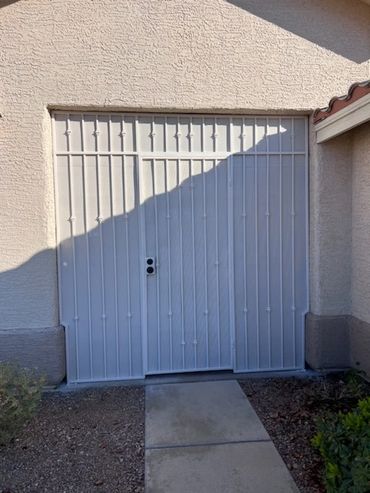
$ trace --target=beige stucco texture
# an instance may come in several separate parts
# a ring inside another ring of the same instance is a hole
[[[315,147],[312,155],[311,180],[311,309],[315,314],[324,316],[351,315],[370,324],[370,157],[370,123],[367,123]]]
[[[316,368],[353,366],[363,370],[370,376],[370,179],[370,123],[365,123],[356,128],[314,148],[311,161],[311,313],[307,318],[306,337],[306,358],[310,365]]]
[[[353,316],[370,324],[370,122],[361,126],[353,131],[353,146],[352,205],[352,312]]]
[[[323,144],[311,144],[310,189],[310,267],[310,311],[317,315],[333,316],[350,314],[351,309],[351,266],[352,222],[351,218],[352,200],[352,140],[350,135],[344,134]]]
[[[0,84],[1,211],[0,220],[0,328],[50,327],[58,324],[57,280],[55,250],[54,191],[49,109],[54,108],[72,108],[127,110],[163,110],[244,113],[286,113],[292,111],[308,112],[325,104],[332,95],[344,93],[350,83],[369,78],[370,36],[370,6],[358,0],[228,0],[76,0],[69,2],[62,0],[0,0],[1,77]],[[324,273],[326,281],[321,281],[317,273],[313,273],[313,297],[334,289],[327,301],[329,312],[346,311],[345,295],[348,272],[332,277],[349,241],[332,236],[337,242],[321,242],[316,238],[329,225],[334,231],[337,226],[330,221],[341,221],[341,208],[346,209],[346,201],[341,205],[339,194],[333,198],[339,208],[320,218],[326,207],[324,192],[332,186],[324,171],[338,174],[338,186],[348,178],[344,163],[338,156],[339,163],[329,163],[319,158],[312,173],[313,199],[318,202],[313,206],[314,247],[311,257],[313,269]],[[361,249],[355,271],[370,267]],[[360,223],[355,226],[355,234],[365,241],[365,234]],[[368,308],[361,308],[359,298],[354,305],[359,313],[368,316]],[[363,289],[363,274],[359,272],[357,282],[359,289]],[[325,311],[324,301],[315,300],[321,311]],[[360,182],[357,187],[360,194],[365,193]],[[319,286],[323,282],[336,286]]]

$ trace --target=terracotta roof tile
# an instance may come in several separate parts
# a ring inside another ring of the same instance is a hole
[[[330,100],[328,107],[324,108],[320,108],[316,109],[313,116],[313,120],[314,124],[316,124],[323,120],[347,106],[351,104],[355,101],[368,94],[370,94],[370,80],[362,82],[352,84],[348,91],[346,95],[339,97],[335,97]]]

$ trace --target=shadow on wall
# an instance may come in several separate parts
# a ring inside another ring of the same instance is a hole
[[[256,16],[310,41],[341,56],[360,64],[370,59],[370,6],[359,0],[278,0],[274,1],[248,0],[226,0],[230,3]]]
[[[219,364],[230,368],[229,307],[230,273],[228,263],[228,161],[209,159],[156,160],[156,167],[150,157],[142,164],[144,197],[139,201],[137,161],[127,159],[91,156],[84,161],[79,157],[59,159],[58,170],[60,225],[60,275],[62,279],[63,323],[68,324],[78,336],[71,338],[74,380],[142,375],[141,308],[141,282],[148,282],[148,330],[149,364],[151,372],[171,370],[171,356],[178,368],[215,367]],[[289,368],[302,366],[303,323],[307,300],[306,286],[305,181],[304,139],[300,155],[294,158],[287,152],[281,159],[277,151],[283,144],[276,134],[260,140],[248,155],[232,154],[234,181],[233,214],[235,274],[235,317],[238,341],[237,368]],[[30,305],[39,306],[42,287],[51,283],[44,276],[55,258],[54,250],[44,250],[16,269],[0,274],[3,289],[13,290]],[[221,325],[220,336],[214,330],[209,350],[210,361],[205,361],[205,340],[198,345],[198,363],[194,350],[194,317],[204,321],[204,309],[208,312],[210,326]],[[144,257],[154,256],[160,263],[160,286],[156,276],[145,278]],[[145,219],[145,247],[139,251],[140,217]],[[19,314],[19,306],[9,305],[5,311],[11,319]],[[184,326],[186,344],[185,361],[180,361]],[[217,354],[217,337],[221,337],[225,353]],[[285,146],[295,142],[286,131]],[[292,226],[292,210],[295,210],[295,230]],[[169,354],[171,336],[175,351]],[[295,313],[291,308],[295,289]],[[172,311],[172,330],[167,314]],[[91,347],[91,353],[77,349]],[[267,159],[266,152],[277,152]],[[247,316],[245,307],[247,297],[249,306]],[[283,292],[276,287],[282,282]],[[292,252],[292,237],[296,251]],[[292,173],[293,163],[297,171]]]
[[[0,8],[2,8],[17,2],[18,1],[20,0],[0,0]]]

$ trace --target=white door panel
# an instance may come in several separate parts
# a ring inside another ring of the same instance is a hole
[[[145,221],[146,256],[156,258],[156,274],[147,276],[147,308],[148,372],[153,373],[231,368],[231,342],[229,321],[230,311],[228,295],[229,290],[227,220],[227,169],[225,163],[217,160],[205,163],[201,160],[142,159],[143,187],[146,199],[143,205]]]

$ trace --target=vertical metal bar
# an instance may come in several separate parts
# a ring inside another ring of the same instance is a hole
[[[119,338],[119,325],[118,302],[118,293],[117,270],[117,259],[116,236],[114,209],[113,177],[113,169],[112,158],[111,151],[112,153],[111,119],[111,115],[109,115],[108,126],[108,144],[110,153],[108,158],[109,160],[109,170],[110,192],[110,198],[111,216],[112,226],[113,248],[113,267],[114,271],[115,313],[115,321],[116,343],[116,358],[117,376],[121,375],[120,374],[120,370],[119,351],[120,347]]]
[[[139,202],[138,206],[139,210],[139,231],[140,275],[139,277],[141,293],[140,301],[141,319],[142,351],[143,351],[142,362],[143,375],[148,374],[148,328],[147,319],[148,315],[147,310],[147,289],[146,266],[144,262],[146,255],[146,234],[145,227],[146,223],[145,212],[145,197],[143,188],[144,186],[144,177],[143,162],[139,153],[138,154],[135,159],[137,172],[135,175],[135,183],[139,196]],[[139,124],[138,116],[136,114],[134,121],[134,127],[135,149],[138,152]]]
[[[134,124],[134,129],[135,127],[134,134],[134,139],[133,137],[134,143],[133,141],[134,148],[136,153],[139,153],[139,137],[140,129],[139,122],[137,114],[135,117]]]
[[[143,163],[139,154],[136,158],[137,160],[137,169],[138,169],[136,185],[139,192],[139,240],[140,262],[140,272],[141,300],[140,306],[141,310],[142,341],[143,357],[143,373],[145,376],[148,372],[149,363],[148,360],[148,328],[147,319],[148,315],[147,310],[147,283],[144,260],[146,256],[146,234],[145,227],[146,223],[145,212],[145,197],[143,188],[144,184],[144,176]],[[135,133],[137,136],[138,128],[138,120],[135,116]]]
[[[220,304],[219,281],[219,266],[220,262],[219,255],[219,247],[218,240],[219,242],[218,219],[218,184],[217,161],[215,158],[214,162],[215,182],[215,251],[216,257],[215,261],[216,273],[216,301],[217,305],[216,309],[217,317],[218,350],[218,354],[219,368],[221,365],[221,338],[220,315]]]
[[[243,153],[242,160],[242,205],[243,227],[243,262],[244,266],[243,271],[244,295],[244,305],[243,310],[244,320],[245,356],[245,368],[248,368],[248,345],[248,307],[247,294],[248,290],[247,281],[247,234],[246,229],[247,223],[246,200],[246,157]]]
[[[210,366],[209,349],[209,322],[208,299],[208,273],[207,250],[207,217],[206,194],[206,182],[205,165],[205,161],[206,160],[202,159],[202,172],[203,194],[203,232],[204,236],[203,240],[204,248],[204,257],[205,289],[205,308],[204,313],[205,317],[206,337],[206,348],[207,368],[211,367]]]
[[[182,347],[182,356],[183,368],[185,368],[185,346],[186,342],[185,339],[184,316],[184,292],[183,255],[183,236],[182,213],[182,186],[180,180],[180,161],[181,160],[177,159],[178,176],[177,177],[178,192],[179,206],[179,220],[180,224],[179,230],[180,252],[180,282],[181,304],[181,327],[182,339],[181,343]]]
[[[156,276],[156,293],[157,315],[157,346],[158,370],[161,371],[161,339],[160,326],[161,328],[160,319],[160,284],[159,273],[158,268],[160,267],[159,258],[159,251],[158,228],[158,209],[156,188],[155,169],[156,160],[154,159],[151,161],[152,165],[151,167],[152,171],[152,182],[154,201],[155,227],[155,237],[156,259],[156,268],[157,272]]]
[[[164,129],[164,151],[166,154],[167,150],[167,142],[168,134],[167,136],[168,130],[168,125],[167,127],[168,122],[167,120],[167,116],[165,116]]]
[[[234,158],[233,156],[229,156],[226,161],[228,177],[228,191],[227,189],[228,197],[228,259],[229,263],[228,267],[229,275],[229,315],[230,337],[230,359],[233,369],[236,369],[235,346],[235,310],[234,287],[234,209],[233,186]],[[230,121],[229,133],[232,133],[232,121]]]
[[[198,368],[197,361],[197,346],[198,342],[197,337],[197,323],[196,302],[197,298],[196,293],[196,260],[195,255],[196,251],[195,246],[195,230],[194,207],[194,186],[192,168],[193,160],[189,160],[190,183],[191,191],[191,212],[192,234],[192,254],[193,292],[193,313],[194,335],[193,343],[194,351],[194,368]]]
[[[156,136],[155,128],[155,124],[154,117],[152,117],[151,122],[151,132],[150,136],[151,138],[151,149],[153,153],[154,153],[156,149],[155,134]]]
[[[227,146],[226,147],[228,153],[232,154],[233,150],[233,145],[232,147],[233,139],[233,119],[231,116],[229,119],[229,127],[228,135],[229,141]]]
[[[217,120],[218,119],[214,118],[214,152],[217,153],[218,143],[217,138],[218,140],[218,129]]]
[[[189,128],[189,152],[192,152],[193,148],[193,144],[192,140],[193,136],[193,128],[192,117],[190,117]]]
[[[271,332],[271,304],[270,281],[270,177],[269,134],[270,127],[269,124],[269,120],[267,117],[266,126],[266,146],[267,150],[266,163],[266,254],[267,286],[267,308],[266,306],[267,314],[268,343],[269,365],[270,369],[272,365],[272,355]]]
[[[91,294],[91,286],[90,263],[90,253],[89,236],[87,214],[87,209],[86,196],[87,192],[86,173],[85,146],[85,142],[84,121],[81,116],[81,138],[82,156],[83,178],[83,197],[84,219],[86,246],[87,279],[88,312],[89,340],[89,356],[90,376],[91,380],[93,376],[92,347],[92,317]]]
[[[258,236],[259,232],[258,223],[258,178],[257,157],[257,153],[254,156],[254,177],[255,199],[255,244],[256,270],[255,274],[256,280],[256,324],[257,346],[257,369],[260,365],[260,339],[259,306],[259,269],[258,264],[259,258],[258,251],[259,245]],[[257,121],[255,117],[254,132],[254,146],[256,149],[257,141],[256,137],[257,125]]]
[[[295,122],[294,118],[292,118],[292,126],[291,141],[292,145],[291,166],[291,188],[292,186],[291,195],[291,216],[292,238],[292,308],[293,336],[293,348],[294,366],[296,366],[296,317],[295,294],[295,158],[294,154]]]
[[[282,160],[282,129],[281,118],[279,118],[279,183],[279,222],[280,236],[279,234],[280,252],[279,260],[280,266],[280,311],[280,328],[281,332],[280,336],[281,342],[281,367],[284,368],[284,343],[285,345],[284,336],[284,308],[283,301],[284,303],[283,292],[283,227],[283,208],[282,204],[283,190],[283,186],[282,175],[283,171]]]
[[[123,191],[124,215],[125,229],[126,263],[126,270],[127,292],[127,309],[128,331],[129,374],[131,377],[133,373],[132,354],[132,311],[131,306],[130,265],[131,265],[129,251],[129,216],[127,208],[126,191],[129,185],[127,180],[126,171],[127,166],[125,160],[125,156],[122,156],[122,187]]]
[[[180,150],[180,139],[181,135],[180,128],[179,117],[177,117],[176,129],[177,147],[177,151],[179,154]]]
[[[307,313],[309,309],[309,245],[309,149],[308,145],[309,140],[308,117],[305,117],[305,181],[305,228],[306,240],[305,244],[306,248],[305,255],[306,261],[305,265],[306,277],[306,300],[305,312],[303,315],[303,319],[302,323],[304,324],[304,318]],[[302,335],[302,359],[301,364],[304,368],[305,342],[305,338],[303,333]],[[302,328],[302,332],[304,332],[304,328]]]
[[[202,117],[201,132],[201,152],[204,153],[205,151],[204,138],[204,134],[205,124],[204,117]],[[203,163],[204,165],[204,162]]]
[[[173,321],[172,302],[172,284],[171,261],[171,251],[170,228],[170,218],[171,220],[170,211],[169,195],[168,184],[168,161],[169,160],[165,159],[165,179],[166,207],[167,229],[167,240],[168,262],[168,298],[169,310],[168,314],[169,320],[169,327],[170,349],[170,369],[173,370],[173,327],[172,323]]]
[[[56,231],[56,236],[57,242],[56,246],[57,254],[58,284],[58,288],[59,316],[61,325],[65,326],[66,334],[65,333],[66,349],[67,382],[70,382],[70,355],[69,338],[70,330],[67,323],[64,319],[63,307],[62,284],[61,254],[59,225],[60,219],[60,205],[59,188],[57,168],[59,167],[57,163],[56,141],[55,114],[52,114],[52,125],[53,147],[53,160],[55,203],[56,204],[55,211],[55,218],[57,226]]]
[[[122,115],[121,121],[120,124],[120,128],[121,144],[121,148],[122,152],[125,152],[126,150],[126,145],[125,138],[126,136],[125,121],[124,119],[125,115]],[[134,143],[133,141],[133,145],[135,145]]]
[[[101,314],[103,329],[103,351],[104,371],[105,379],[107,376],[106,339],[106,321],[107,315],[106,315],[105,292],[105,285],[104,262],[104,248],[103,243],[102,222],[103,218],[101,214],[101,205],[100,176],[99,143],[99,135],[98,120],[96,115],[95,120],[95,126],[96,148],[97,153],[96,157],[97,177],[97,181],[98,217],[97,217],[100,241],[100,254],[101,276],[102,302],[102,316]]]
[[[245,118],[242,118],[242,127],[241,142],[241,150],[244,154],[245,150],[245,140],[246,136],[245,131]]]
[[[76,268],[76,255],[75,234],[75,230],[74,226],[76,219],[74,215],[74,202],[73,198],[74,194],[74,185],[72,168],[71,163],[71,157],[69,154],[67,159],[68,167],[69,190],[70,208],[70,227],[72,239],[72,250],[73,272],[73,283],[74,305],[74,315],[75,339],[76,361],[76,368],[77,380],[79,380],[80,373],[79,352],[79,342],[78,337],[79,327],[78,304],[77,279]],[[70,118],[68,115],[67,122],[67,128],[66,132],[67,138],[67,147],[69,153],[71,151],[70,144]]]

